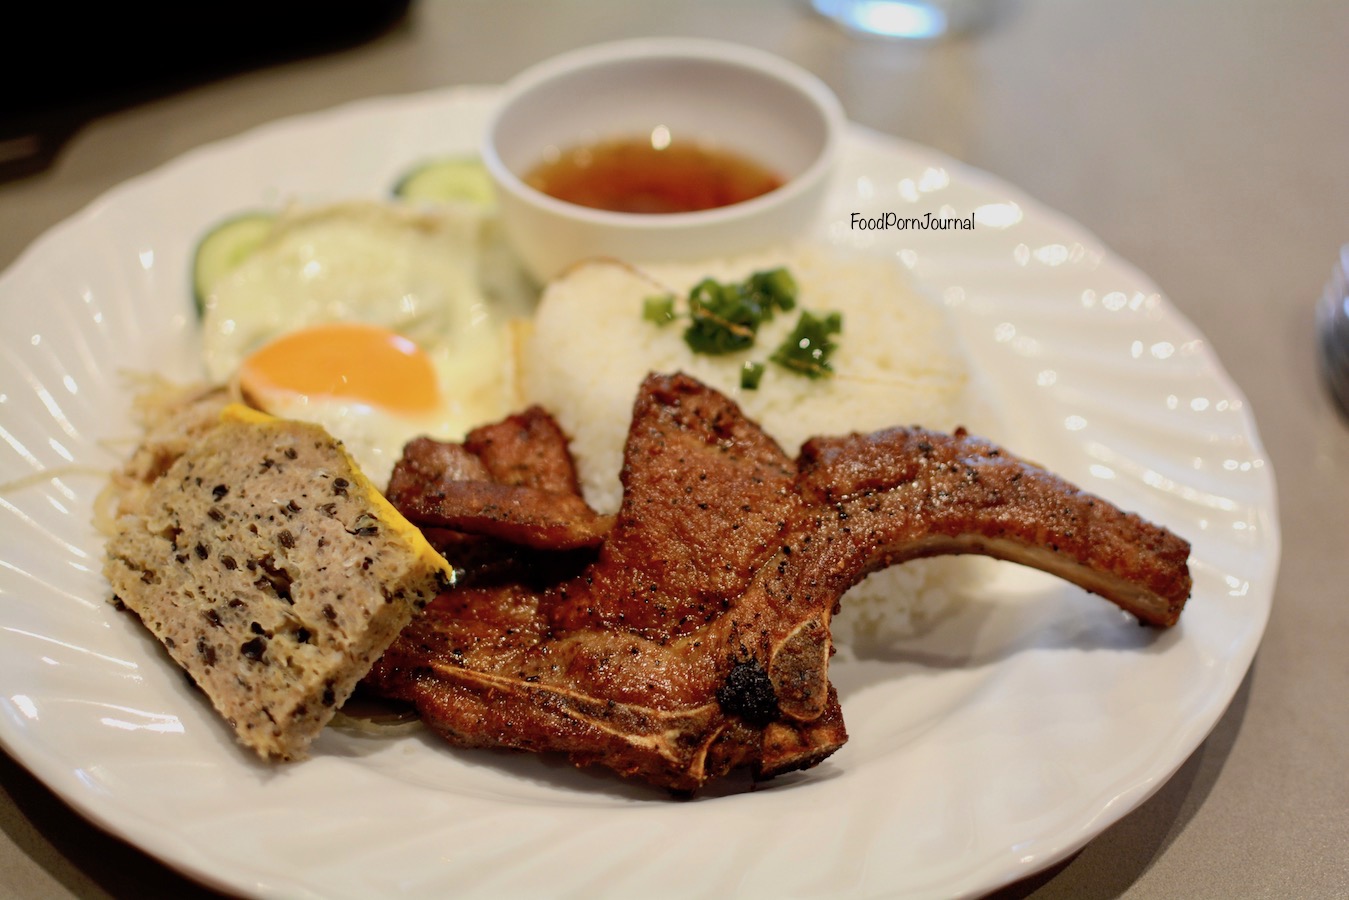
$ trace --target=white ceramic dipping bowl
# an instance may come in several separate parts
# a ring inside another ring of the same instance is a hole
[[[496,186],[503,229],[527,269],[542,283],[579,260],[605,256],[633,262],[681,261],[740,253],[791,240],[813,229],[843,140],[844,116],[836,97],[814,76],[781,58],[739,44],[696,39],[656,38],[602,44],[567,53],[527,69],[509,83],[482,141],[482,158]],[[769,168],[785,181],[781,187],[749,200],[707,211],[648,214],[600,210],[558,200],[526,184],[523,177],[549,155],[600,142],[649,134],[667,128],[670,138],[731,151]]]

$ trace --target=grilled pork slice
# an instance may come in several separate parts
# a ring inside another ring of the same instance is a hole
[[[595,513],[582,499],[577,475],[563,434],[553,418],[536,406],[470,433],[463,444],[442,443],[428,438],[416,438],[406,446],[401,463],[391,475],[388,495],[406,516],[425,528],[477,534],[540,549],[572,549],[599,545],[612,524],[612,519]]]
[[[809,505],[833,507],[841,521],[827,530],[845,571],[864,564],[866,572],[914,558],[945,554],[973,553],[1024,564],[1057,575],[1107,599],[1151,626],[1174,626],[1190,593],[1189,542],[998,448],[959,429],[951,436],[915,429],[891,429],[873,434],[811,439],[801,448],[798,487]]]
[[[1127,609],[1150,625],[1174,624],[1189,593],[1186,542],[976,438],[907,429],[810,441],[795,464],[731,400],[683,375],[648,377],[637,399],[625,454],[623,504],[603,542],[576,565],[576,554],[518,550],[509,565],[442,595],[400,635],[366,680],[377,693],[413,702],[429,724],[456,745],[565,752],[577,765],[598,764],[676,791],[690,791],[741,765],[762,777],[817,764],[844,743],[847,733],[826,666],[832,651],[829,623],[842,594],[869,572],[903,560],[943,553],[981,553],[1025,563],[1065,576]],[[451,462],[459,453],[427,445],[409,450],[393,485],[414,469],[429,482],[409,492],[391,491],[394,502],[440,492],[471,468]],[[539,455],[556,460],[558,434]],[[512,484],[532,484],[516,467]]]

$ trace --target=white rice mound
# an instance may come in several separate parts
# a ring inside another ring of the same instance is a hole
[[[520,353],[518,376],[524,400],[549,408],[569,436],[587,500],[599,511],[615,512],[621,500],[619,470],[637,388],[648,373],[683,371],[728,394],[793,457],[807,438],[910,424],[948,432],[960,425],[985,435],[992,418],[942,309],[915,290],[894,260],[802,245],[748,257],[637,267],[606,259],[582,264],[547,285]],[[682,313],[688,290],[706,276],[730,282],[778,265],[785,266],[799,284],[798,306],[765,324],[753,349],[719,357],[693,353],[682,339],[686,319],[660,327],[642,318],[645,298],[673,291]],[[974,560],[958,558],[919,559],[872,575],[846,594],[832,631],[838,644],[859,647],[918,634],[982,578]],[[843,314],[831,377],[812,381],[766,361],[794,326],[802,309]],[[750,359],[767,363],[758,390],[743,390],[739,383],[742,364]]]

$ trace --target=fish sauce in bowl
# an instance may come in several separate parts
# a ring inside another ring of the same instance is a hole
[[[741,154],[693,140],[673,140],[654,133],[650,137],[614,138],[592,144],[578,145],[544,159],[526,174],[524,181],[533,188],[558,199],[589,208],[628,213],[657,214],[692,212],[729,206],[761,196],[782,186],[785,180],[769,168]]]
[[[700,259],[781,245],[809,233],[817,225],[846,124],[841,106],[822,81],[786,61],[750,47],[726,42],[679,38],[647,38],[582,48],[541,63],[512,78],[484,133],[480,154],[498,196],[502,229],[518,258],[538,283],[545,283],[581,260],[612,257],[633,263]]]

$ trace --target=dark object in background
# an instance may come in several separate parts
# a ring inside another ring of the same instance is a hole
[[[84,123],[95,116],[245,70],[348,48],[380,35],[406,15],[411,0],[270,0],[245,0],[225,8],[192,4],[14,4],[0,16],[0,30],[8,39],[0,61],[0,181],[32,174],[48,166],[65,140]]]

